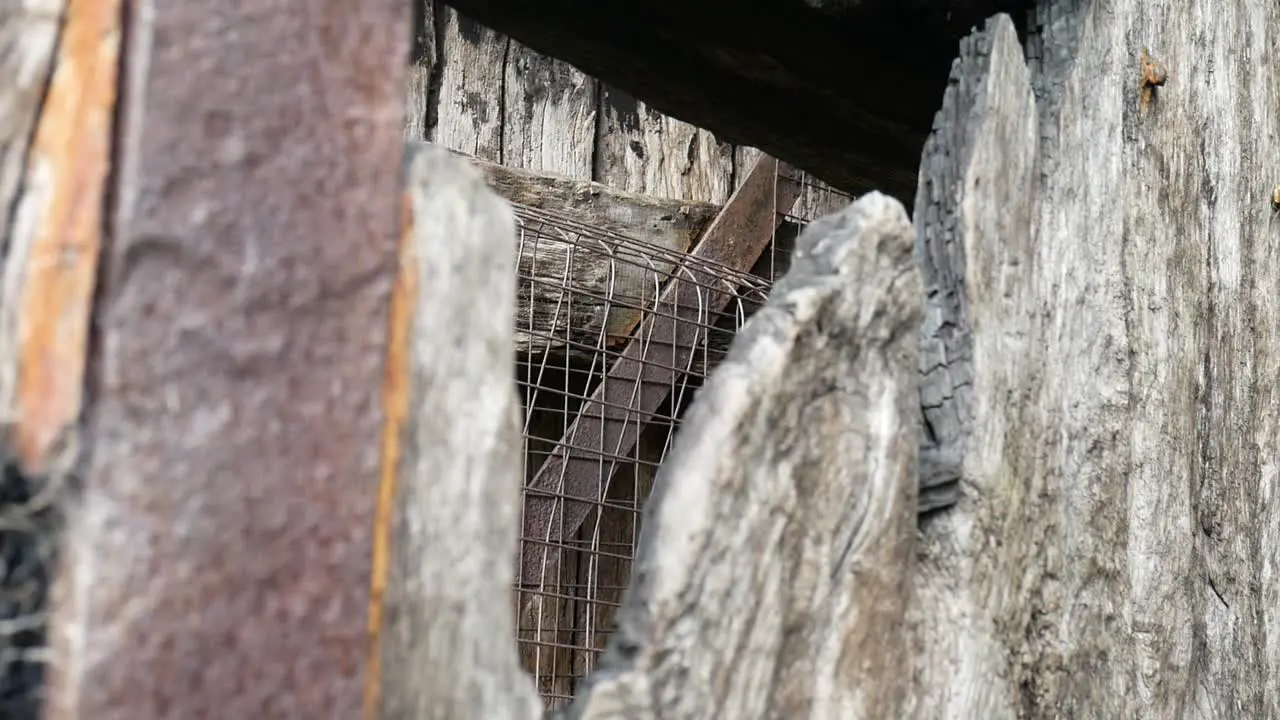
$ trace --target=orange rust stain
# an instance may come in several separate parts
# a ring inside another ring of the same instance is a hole
[[[117,89],[122,13],[121,0],[69,0],[49,89],[40,115],[27,170],[27,186],[46,178],[52,187],[38,217],[25,272],[19,313],[18,426],[14,437],[19,460],[30,473],[46,470],[51,448],[80,415],[88,333],[103,227],[105,192],[111,154],[112,121]]]
[[[385,421],[382,442],[382,461],[378,502],[375,519],[369,622],[370,646],[363,717],[367,720],[376,720],[381,698],[381,644],[384,615],[384,600],[389,571],[397,477],[401,452],[401,440],[408,414],[411,388],[411,340],[413,312],[418,286],[413,238],[414,230],[411,198],[406,192],[402,199],[401,239],[399,253],[399,271],[391,299],[387,359],[383,398]]]

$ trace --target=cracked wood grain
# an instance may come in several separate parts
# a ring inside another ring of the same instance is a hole
[[[566,716],[572,718],[876,718],[901,716],[909,655],[904,623],[915,536],[918,376],[916,372],[921,295],[913,254],[913,232],[901,203],[874,192],[801,233],[793,268],[734,342],[728,358],[713,372],[685,419],[647,507],[636,573],[605,658]]]
[[[1256,69],[1275,64],[1280,8],[1262,1],[1233,4],[1125,2],[1093,14],[1087,4],[1040,2],[1024,50],[1008,17],[998,17],[964,43],[923,161],[916,212],[930,302],[926,310],[925,413],[940,446],[959,456],[961,504],[925,526],[912,618],[916,652],[909,713],[958,718],[1125,717],[1143,718],[1268,717],[1280,715],[1280,696],[1273,681],[1280,663],[1274,596],[1280,587],[1275,494],[1280,458],[1279,305],[1273,258],[1280,240],[1268,201],[1277,146],[1279,77]],[[1156,103],[1137,80],[1146,47],[1168,68]]]

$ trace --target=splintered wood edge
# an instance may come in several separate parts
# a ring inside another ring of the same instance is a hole
[[[23,258],[19,293],[15,450],[22,469],[29,473],[45,473],[80,415],[91,314],[102,236],[105,191],[111,161],[113,116],[116,103],[123,15],[120,0],[70,0],[60,35],[53,71],[26,169],[24,187],[17,214],[30,219],[29,233],[15,233],[12,242],[28,246],[22,250],[10,249],[11,256]]]
[[[387,361],[383,396],[384,420],[381,466],[373,542],[373,556],[369,616],[370,647],[368,660],[363,715],[364,720],[377,720],[382,694],[382,633],[385,619],[384,604],[389,575],[391,546],[395,517],[395,500],[403,437],[409,412],[412,366],[411,342],[414,308],[419,279],[414,253],[414,222],[412,197],[407,189],[401,195],[401,236],[399,250],[399,268],[391,298],[389,319]]]

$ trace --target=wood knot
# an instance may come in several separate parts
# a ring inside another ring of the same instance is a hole
[[[1271,196],[1271,203],[1274,211],[1280,212],[1280,185],[1276,185],[1273,189]]]
[[[1141,108],[1144,112],[1155,96],[1156,88],[1163,86],[1167,80],[1167,71],[1163,64],[1152,58],[1147,48],[1143,47],[1141,55],[1141,69],[1142,73],[1141,90]]]

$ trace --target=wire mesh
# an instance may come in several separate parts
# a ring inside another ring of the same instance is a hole
[[[517,638],[521,656],[550,709],[568,702],[603,650],[628,583],[640,529],[641,512],[682,415],[702,381],[725,356],[736,332],[765,300],[774,281],[788,270],[796,234],[811,220],[849,202],[849,197],[801,174],[801,194],[793,208],[777,208],[772,239],[747,273],[701,259],[684,248],[665,247],[589,226],[547,211],[516,205],[519,235],[517,339],[517,375],[524,412],[525,464],[524,516],[516,583]]]

